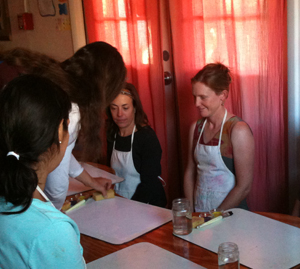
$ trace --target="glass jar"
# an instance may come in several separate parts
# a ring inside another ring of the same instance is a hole
[[[173,233],[177,235],[186,235],[192,232],[192,213],[190,203],[188,199],[184,198],[178,198],[174,200],[173,200],[172,204],[173,222]]]
[[[240,268],[239,259],[239,252],[237,244],[230,242],[224,242],[219,245],[218,252],[218,263],[219,269],[238,269]]]

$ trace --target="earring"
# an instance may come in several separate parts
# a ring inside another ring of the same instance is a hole
[[[61,142],[63,141],[59,141],[59,144],[63,143]]]

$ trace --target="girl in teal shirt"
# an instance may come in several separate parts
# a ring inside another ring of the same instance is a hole
[[[67,130],[68,126],[68,116],[71,104],[66,93],[57,86],[47,79],[31,75],[24,75],[9,82],[0,93],[0,228],[0,268],[85,268],[85,263],[82,254],[83,250],[80,244],[80,235],[77,225],[67,216],[56,209],[48,199],[43,192],[48,174],[57,167],[64,155],[68,143],[69,135]]]

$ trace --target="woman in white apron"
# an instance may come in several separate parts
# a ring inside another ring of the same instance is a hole
[[[201,70],[196,75],[192,80],[193,92],[195,100],[195,104],[199,111],[202,118],[192,125],[189,138],[189,151],[188,162],[184,177],[184,189],[185,195],[192,203],[196,212],[205,212],[216,208],[224,210],[236,207],[248,208],[245,199],[249,193],[251,188],[253,177],[254,155],[254,139],[250,128],[243,120],[228,112],[224,106],[224,103],[228,96],[231,79],[228,68],[221,63],[207,65]]]
[[[166,196],[161,182],[159,178],[161,171],[161,167],[160,163],[162,151],[156,135],[152,128],[148,124],[147,116],[144,112],[137,92],[132,84],[127,83],[125,87],[113,102],[112,102],[107,110],[108,120],[108,163],[115,171],[117,175],[125,179],[123,182],[116,184],[115,189],[116,193],[126,198],[162,207],[166,207]]]

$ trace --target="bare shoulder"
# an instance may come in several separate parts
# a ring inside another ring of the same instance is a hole
[[[193,122],[190,126],[189,133],[189,139],[192,140],[194,139],[195,134],[198,122],[199,121],[197,121]]]
[[[252,132],[249,126],[246,122],[242,121],[238,121],[240,122],[237,122],[234,126],[232,130],[232,134],[235,133],[244,133],[242,134],[247,133],[249,132],[252,136]]]
[[[245,141],[252,142],[253,140],[253,135],[252,131],[247,123],[243,121],[240,121],[236,123],[232,130],[231,135],[233,145],[236,142],[247,142]]]
[[[190,127],[190,131],[194,131],[195,127],[196,127],[197,121],[196,121],[192,123]]]
[[[195,130],[197,122],[198,121],[196,121],[192,123],[190,127],[189,134],[189,147],[191,151],[192,149],[193,148],[195,143],[194,138]]]

